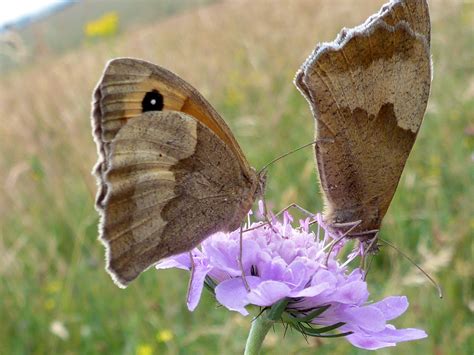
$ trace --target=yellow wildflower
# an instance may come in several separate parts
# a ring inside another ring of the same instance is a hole
[[[160,331],[159,331],[156,336],[157,341],[165,343],[168,342],[173,339],[173,334],[169,329],[165,329]]]
[[[151,345],[147,344],[142,344],[138,346],[136,351],[136,355],[152,355],[153,353],[153,349]]]

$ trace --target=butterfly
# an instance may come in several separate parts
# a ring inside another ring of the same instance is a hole
[[[315,154],[325,206],[323,218],[333,232],[347,233],[350,229],[349,236],[367,242],[376,236],[392,199],[423,119],[430,91],[431,78],[430,33],[431,29],[428,5],[425,0],[393,0],[361,25],[351,29],[343,29],[333,42],[319,44],[297,72],[294,83],[309,103],[316,123],[315,135],[316,139]]]
[[[218,231],[233,231],[240,226],[256,198],[263,192],[265,176],[251,168],[229,127],[214,109],[195,88],[170,71],[146,61],[130,58],[117,58],[108,62],[93,94],[92,113],[93,134],[99,157],[94,169],[98,187],[96,198],[96,208],[100,215],[100,238],[106,248],[106,268],[117,285],[124,288],[142,272],[163,258],[190,250],[210,235]]]

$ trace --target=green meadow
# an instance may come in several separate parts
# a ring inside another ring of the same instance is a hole
[[[379,9],[383,1],[318,0],[274,1],[230,0],[183,7],[155,20],[134,15],[134,22],[116,32],[95,39],[87,38],[81,29],[101,13],[73,16],[64,24],[63,43],[72,38],[70,46],[60,51],[46,50],[1,73],[0,84],[0,306],[0,354],[242,354],[252,318],[224,310],[205,292],[195,313],[186,309],[187,272],[150,269],[124,290],[117,288],[104,270],[104,248],[97,239],[98,216],[94,208],[96,184],[91,172],[96,159],[96,148],[91,136],[90,107],[91,93],[108,59],[119,56],[140,57],[172,70],[200,90],[228,122],[251,164],[258,169],[275,157],[313,140],[314,126],[309,107],[292,83],[294,74],[318,42],[333,40],[341,28],[357,25]],[[383,247],[374,259],[368,280],[372,301],[391,295],[408,295],[410,309],[393,323],[398,327],[424,328],[430,337],[379,352],[383,354],[472,354],[474,350],[474,265],[474,3],[467,1],[431,0],[433,73],[431,96],[425,118],[382,228],[381,236],[408,254],[443,286],[444,298],[439,300],[436,290],[414,266],[392,248]],[[293,202],[315,212],[323,208],[311,147],[290,156],[270,167],[266,199],[274,212]],[[299,334],[277,327],[266,336],[264,354],[366,354],[342,339],[305,339]],[[46,33],[62,28],[56,23],[49,28],[47,18],[41,21]],[[117,11],[119,25],[127,22],[127,11]],[[152,2],[140,2],[135,10],[145,13]],[[109,1],[103,12],[112,11],[121,2]],[[68,31],[68,23],[77,27],[77,32]]]

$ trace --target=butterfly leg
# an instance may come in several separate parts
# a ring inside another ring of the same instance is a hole
[[[351,226],[347,231],[342,234],[339,238],[332,242],[332,244],[330,247],[329,251],[328,251],[325,263],[326,267],[328,265],[329,257],[333,250],[336,245],[345,238],[346,238],[348,234],[358,226],[363,221],[360,220],[353,222],[342,223],[338,224],[338,227],[343,226],[341,225],[347,226]]]
[[[280,233],[278,231],[273,225],[269,217],[268,210],[265,198],[263,195],[261,202],[262,200],[263,208],[263,215],[266,222],[270,227],[275,234],[276,234]]]
[[[243,265],[243,260],[242,262],[243,256],[243,225],[242,223],[240,227],[239,246],[239,255],[238,262],[241,272],[242,279],[247,292],[250,292],[250,288],[246,279],[244,270]]]
[[[377,230],[373,238],[369,240],[369,243],[367,247],[362,246],[361,260],[361,264],[360,265],[362,269],[366,270],[367,266],[366,261],[366,255],[370,253],[373,250],[374,244],[375,246],[378,239],[378,232]],[[361,241],[360,244],[365,243]],[[373,231],[368,231],[371,232]]]
[[[291,208],[295,208],[302,212],[304,214],[310,217],[314,217],[315,215],[302,207],[295,203],[293,203],[280,210],[277,214],[276,212],[275,217],[278,217],[286,211],[290,210]],[[277,233],[277,232],[272,225],[271,221],[270,221],[266,211],[267,211],[266,204],[262,201],[264,204],[264,214],[265,222],[255,227],[250,228],[246,229],[243,231],[244,233],[253,230],[260,228],[266,225],[270,225],[275,233]],[[315,223],[315,221],[311,221],[310,225],[314,223]]]
[[[308,223],[308,227],[315,223],[317,223],[316,215],[312,213],[295,203],[292,203],[278,212],[275,216],[276,217],[280,216],[281,214],[291,209],[292,208],[294,208],[298,210],[310,218],[310,222]],[[299,229],[303,228],[301,226],[297,228]]]
[[[364,270],[365,274],[364,275],[364,281],[365,281],[369,272],[375,254],[371,252],[372,248],[376,243],[378,239],[378,231],[375,231],[375,234],[373,238],[369,240],[369,245],[366,247],[364,247],[363,242],[360,242],[360,247],[362,248],[361,257],[360,268]],[[368,263],[367,262],[367,254],[370,254],[368,253],[372,254],[372,259],[371,257]],[[372,232],[374,231],[369,231]]]
[[[260,210],[262,214],[265,221],[261,223],[257,226],[250,228],[245,229],[243,232],[243,233],[258,229],[267,225],[272,229],[274,233],[278,233],[278,232],[271,222],[269,217],[268,215],[266,203],[263,197],[262,199],[262,207],[263,211]]]
[[[365,271],[364,274],[363,280],[366,281],[368,273],[369,273],[372,263],[375,257],[375,254],[372,254],[370,259],[366,268],[362,269]]]
[[[281,215],[283,213],[293,208],[297,209],[298,210],[304,214],[310,217],[314,217],[316,215],[312,213],[303,208],[297,204],[295,203],[293,203],[284,208],[275,215],[275,217],[277,217]]]

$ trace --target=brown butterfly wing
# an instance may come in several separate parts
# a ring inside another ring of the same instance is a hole
[[[331,224],[363,220],[355,232],[378,230],[391,201],[422,121],[430,91],[431,69],[429,43],[430,23],[426,1],[417,0],[392,2],[364,24],[351,30],[344,30],[333,43],[319,45],[297,74],[294,82],[310,103],[316,122],[316,143],[315,154],[325,201],[325,220]]]
[[[128,122],[117,132],[109,147],[109,155],[105,157],[107,169],[99,179],[108,187],[99,209],[101,213],[101,239],[107,247],[107,268],[119,286],[125,286],[143,271],[161,259],[191,249],[213,232],[236,230],[253,203],[257,180],[250,180],[243,173],[239,163],[231,149],[212,131],[193,117],[183,113],[171,111],[156,112],[147,112]]]
[[[100,237],[107,249],[107,269],[117,284],[124,287],[144,270],[163,258],[191,249],[208,236],[217,231],[229,231],[238,228],[255,199],[258,187],[257,176],[249,165],[229,128],[207,101],[190,85],[172,73],[151,63],[129,58],[119,58],[109,62],[95,90],[92,113],[92,124],[99,157],[95,170],[98,183],[96,206],[101,215]],[[153,108],[144,107],[148,93],[153,93]]]
[[[193,87],[175,74],[150,62],[132,58],[116,58],[107,63],[102,77],[99,81],[93,95],[92,123],[94,136],[98,149],[99,156],[106,156],[110,143],[123,125],[129,120],[141,115],[143,111],[142,102],[146,93],[157,90],[163,98],[163,105],[162,110],[168,110],[184,112],[194,117],[210,129],[224,142],[229,146],[237,158],[244,172],[250,171],[250,167],[232,133],[226,123],[200,93]],[[107,170],[106,161],[99,159],[95,168],[96,174],[100,174]],[[106,192],[104,185],[97,198],[97,205],[101,204]]]
[[[406,22],[412,31],[421,35],[427,40],[430,45],[431,28],[429,12],[429,8],[426,0],[396,0],[398,1],[393,1],[383,6],[379,12],[379,13],[369,18],[364,26],[370,26],[372,22],[382,20],[387,24],[392,27],[401,22]]]

